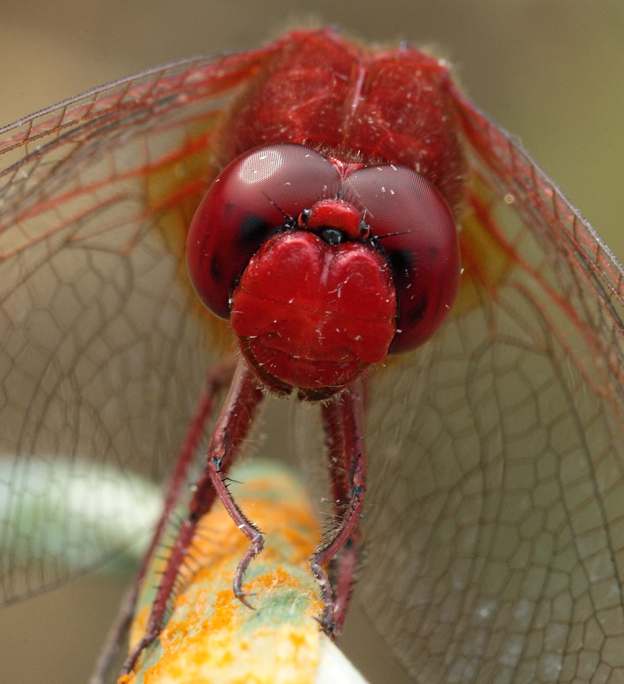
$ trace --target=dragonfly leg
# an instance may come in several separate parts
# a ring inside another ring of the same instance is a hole
[[[189,508],[189,514],[181,526],[167,562],[166,568],[160,583],[144,635],[137,645],[132,649],[123,667],[122,674],[127,674],[132,670],[143,650],[152,643],[161,631],[169,600],[174,592],[179,572],[199,521],[211,508],[217,496],[217,491],[213,485],[209,465],[198,481]],[[212,434],[208,449],[208,464],[214,459],[220,464],[220,477],[225,477],[240,448],[242,442],[250,430],[256,410],[264,395],[258,387],[256,380],[244,361],[239,360],[230,389]]]
[[[183,488],[187,481],[187,475],[189,468],[192,463],[205,431],[206,424],[213,412],[216,395],[226,386],[231,385],[236,363],[236,357],[231,357],[216,367],[209,373],[205,387],[197,403],[196,409],[182,444],[175,467],[168,480],[163,508],[153,537],[150,546],[141,563],[135,584],[135,601],[140,583],[144,576],[148,565],[156,547],[160,543],[164,529],[171,513],[179,501]]]
[[[338,526],[333,532],[331,538],[318,549],[311,561],[311,568],[320,585],[325,608],[321,621],[324,631],[333,638],[338,637],[344,624],[356,568],[359,537],[359,520],[362,512],[366,480],[366,456],[362,429],[363,385],[359,382],[324,406],[322,410],[329,460],[331,486]],[[332,584],[324,568],[332,560],[334,580]]]
[[[251,561],[262,551],[264,544],[264,538],[262,532],[244,514],[230,492],[225,482],[228,465],[224,463],[222,459],[216,456],[211,456],[208,463],[208,473],[219,498],[230,516],[240,530],[246,535],[250,542],[250,546],[239,562],[233,582],[233,590],[237,598],[246,606],[253,609],[253,607],[245,598],[246,594],[242,589],[242,583],[244,575]]]
[[[183,487],[186,483],[188,470],[195,456],[205,431],[206,425],[214,410],[216,395],[225,387],[231,384],[237,358],[232,356],[211,369],[206,379],[204,387],[196,404],[193,415],[178,453],[174,468],[167,482],[163,507],[148,549],[144,555],[134,580],[124,597],[114,624],[110,630],[105,644],[89,684],[101,684],[107,679],[107,675],[118,650],[123,634],[131,622],[135,610],[139,589],[149,563],[162,538],[164,530],[170,515],[179,500]]]

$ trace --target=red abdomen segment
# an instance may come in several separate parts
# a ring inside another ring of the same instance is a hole
[[[235,107],[222,139],[221,147],[224,164],[256,146],[279,142],[300,143],[346,162],[369,163],[387,162],[404,166],[423,175],[439,190],[457,219],[463,199],[466,168],[462,150],[456,134],[457,126],[454,103],[448,92],[450,78],[446,65],[411,46],[380,52],[374,52],[348,43],[331,31],[294,32],[273,59],[273,63],[253,82]]]

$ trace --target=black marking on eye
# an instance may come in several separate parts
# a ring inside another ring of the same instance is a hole
[[[247,214],[243,219],[240,225],[238,239],[241,248],[245,249],[251,246],[255,247],[263,242],[274,227],[265,220],[253,214]]]
[[[411,273],[415,268],[414,254],[408,250],[400,249],[389,251],[390,266],[395,279],[409,279]]]
[[[224,276],[220,266],[220,259],[216,256],[211,259],[210,264],[210,272],[212,280],[216,283],[222,282]]]
[[[427,297],[423,296],[421,300],[414,306],[404,313],[401,317],[401,326],[406,327],[416,325],[423,317],[427,310]]]

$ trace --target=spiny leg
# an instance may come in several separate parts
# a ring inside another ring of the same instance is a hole
[[[166,486],[163,507],[149,546],[144,556],[134,579],[124,596],[115,621],[110,630],[89,684],[101,684],[107,679],[107,675],[117,652],[123,635],[134,615],[139,590],[147,568],[155,550],[161,542],[164,530],[171,513],[179,501],[189,470],[205,432],[206,426],[213,413],[217,394],[225,387],[231,384],[236,364],[236,358],[232,356],[219,364],[209,372],[203,389],[198,399],[190,422],[179,450],[173,470],[170,475]]]
[[[363,414],[364,390],[362,381],[357,381],[353,386],[323,406],[322,413],[329,459],[331,488],[338,525],[329,540],[319,548],[312,558],[311,567],[320,585],[325,608],[321,621],[324,631],[333,638],[337,638],[342,630],[348,606],[356,566],[359,537],[359,520],[362,512],[366,481],[366,460],[363,433]],[[337,562],[335,588],[331,583],[323,567],[340,552],[336,558]]]
[[[215,459],[221,463],[221,472],[224,477],[236,456],[244,439],[248,435],[257,409],[264,395],[258,387],[257,382],[244,361],[239,360],[230,389],[216,424],[209,443],[206,468],[197,483],[189,508],[189,515],[182,524],[179,530],[158,589],[144,636],[132,650],[123,667],[122,674],[127,674],[132,670],[138,658],[144,649],[151,644],[161,631],[168,602],[174,590],[179,571],[199,521],[211,508],[217,496],[217,491],[213,485],[209,469],[210,462]]]
[[[212,484],[225,508],[239,530],[245,534],[250,542],[250,546],[239,562],[233,581],[233,590],[236,596],[243,604],[252,609],[254,608],[246,599],[242,587],[243,577],[251,561],[262,551],[264,544],[264,537],[260,530],[244,514],[230,492],[225,482],[226,475],[230,464],[215,456],[208,459],[208,471]]]

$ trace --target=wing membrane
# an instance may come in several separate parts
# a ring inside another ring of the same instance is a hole
[[[359,588],[361,599],[386,640],[417,682],[512,682],[591,681],[598,671],[611,682],[624,675],[624,606],[621,593],[624,550],[624,451],[622,385],[622,269],[585,221],[524,151],[458,95],[459,111],[471,163],[470,197],[461,237],[466,269],[457,314],[427,346],[378,373],[374,380],[368,435],[371,497],[366,526],[369,541],[368,566]]]
[[[159,482],[175,454],[207,370],[219,353],[218,333],[199,311],[182,263],[186,228],[212,174],[211,141],[220,113],[252,72],[272,53],[268,50],[189,61],[113,84],[25,120],[8,129],[0,146],[4,171],[0,179],[0,451],[8,465],[0,482],[0,603],[56,585],[85,567],[100,563],[114,551],[111,540],[103,539],[95,518],[115,514],[93,496],[93,546],[100,551],[80,554],[83,538],[72,535],[72,509],[63,510],[67,552],[59,557],[51,532],[47,533],[45,508],[36,502],[45,490],[69,491],[69,484],[82,477],[80,463],[87,460],[128,473],[138,472]],[[64,467],[42,469],[50,480],[27,489],[24,464],[46,464],[63,459]],[[141,530],[140,520],[127,531],[127,543]],[[39,541],[30,545],[24,535],[39,529]]]

